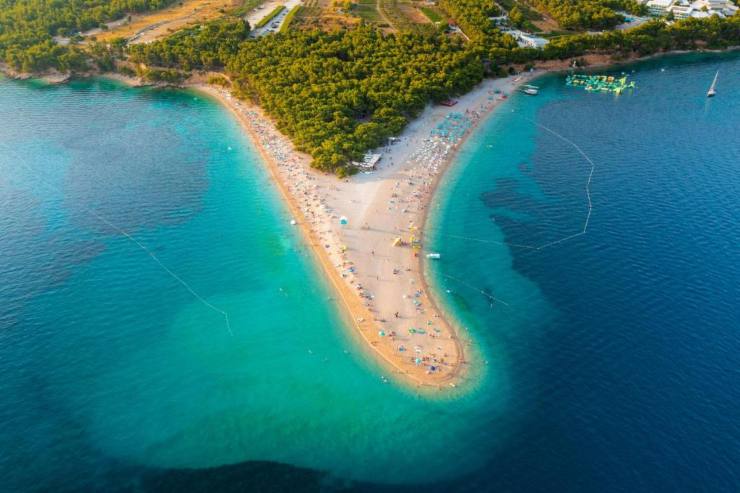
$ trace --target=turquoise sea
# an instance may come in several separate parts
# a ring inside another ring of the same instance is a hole
[[[508,411],[518,416],[497,456],[478,472],[455,482],[450,491],[735,492],[740,484],[740,260],[740,53],[658,58],[612,69],[609,73],[629,75],[638,88],[620,96],[590,93],[564,85],[564,74],[547,75],[534,82],[541,88],[538,97],[516,94],[467,141],[437,203],[431,230],[434,249],[441,252],[443,261],[429,266],[445,301],[470,326],[482,345],[493,349],[491,358],[504,360],[510,387]],[[709,100],[705,95],[718,69],[718,97]]]
[[[360,480],[399,483],[448,479],[481,466],[496,445],[479,436],[477,423],[504,413],[506,393],[495,389],[485,395],[486,406],[475,396],[431,400],[382,381],[383,370],[365,358],[339,318],[337,307],[277,195],[260,160],[227,110],[193,92],[127,88],[108,81],[96,80],[57,86],[0,81],[0,202],[2,206],[0,313],[0,476],[13,490],[106,489],[156,480],[172,469],[201,469],[252,461],[272,461],[321,471],[322,481]],[[463,465],[456,461],[464,453],[470,458]]]
[[[255,152],[227,111],[194,92],[127,88],[106,80],[78,81],[62,86],[0,80],[0,379],[0,490],[16,491],[734,491],[740,480],[740,394],[736,382],[740,366],[740,91],[740,55],[666,57],[618,69],[630,72],[639,89],[617,98],[564,87],[562,75],[540,78],[540,96],[515,95],[467,141],[439,197],[430,226],[431,247],[443,253],[441,261],[428,266],[441,300],[467,327],[487,364],[480,382],[462,394],[434,400],[382,380],[383,370],[358,349]],[[593,160],[592,211],[586,233],[541,250],[536,248],[582,231],[587,213],[586,185],[591,166],[573,145]],[[717,68],[721,71],[717,98],[708,101],[703,95]]]

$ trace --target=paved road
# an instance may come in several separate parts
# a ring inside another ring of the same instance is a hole
[[[265,26],[261,28],[253,28],[252,37],[258,37],[279,31],[288,14],[294,7],[303,3],[302,0],[291,0],[283,1],[273,0],[265,3],[261,6],[249,13],[246,18],[251,27],[255,25],[277,7],[283,4],[286,8]]]

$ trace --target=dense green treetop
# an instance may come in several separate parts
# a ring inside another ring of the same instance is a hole
[[[383,144],[389,136],[398,134],[410,118],[416,115],[430,100],[439,101],[468,91],[484,77],[482,61],[461,42],[442,35],[430,36],[408,33],[386,36],[371,27],[360,29],[336,33],[312,32],[296,32],[283,36],[266,37],[257,42],[247,42],[228,65],[228,71],[237,83],[240,91],[256,101],[275,118],[280,129],[292,137],[298,147],[314,156],[316,166],[323,169],[334,169],[361,157],[364,151]]]
[[[236,17],[227,17],[190,28],[182,30],[158,42],[154,43],[131,45],[129,49],[132,60],[156,66],[178,68],[184,70],[200,69],[211,70],[222,69],[230,58],[239,50],[240,44],[248,38],[250,30],[248,23],[240,18]]]
[[[484,77],[486,70],[495,73],[508,64],[523,64],[544,59],[569,59],[593,52],[643,55],[671,49],[691,49],[700,46],[719,48],[740,44],[740,15],[729,19],[714,17],[704,20],[688,19],[671,24],[656,19],[630,31],[613,31],[602,34],[582,34],[554,38],[543,50],[512,47],[497,31],[479,34],[470,44],[457,37],[411,33],[388,35],[370,27],[331,33],[316,31],[297,31],[238,42],[246,33],[231,21],[218,21],[200,29],[192,29],[159,42],[130,47],[130,61],[173,69],[213,69],[224,65],[240,96],[252,99],[274,118],[280,130],[291,137],[296,146],[314,157],[314,165],[325,170],[340,170],[367,150],[382,145],[389,136],[395,135],[430,101],[437,101],[467,92]],[[205,32],[219,34],[206,37],[207,43],[199,42]]]
[[[503,13],[494,0],[440,0],[440,6],[452,16],[452,20],[461,27],[464,33],[472,39],[484,36],[491,36],[498,32],[498,31],[489,17],[499,16]]]
[[[122,18],[124,14],[159,9],[175,1],[173,0],[0,0],[0,59],[15,69],[30,72],[37,72],[53,68],[64,70],[83,68],[84,59],[75,47],[60,46],[53,42],[53,36],[68,36],[97,27],[105,23]]]
[[[633,0],[534,0],[534,4],[540,9],[548,13],[563,29],[607,29],[612,28],[624,21],[624,16],[615,11],[616,10],[639,13],[641,9],[638,3]]]
[[[159,42],[130,47],[130,61],[155,67],[185,69],[215,69],[224,65],[240,95],[254,100],[274,118],[280,130],[291,137],[298,148],[311,154],[317,167],[327,170],[341,168],[351,161],[360,159],[366,150],[383,144],[388,137],[397,134],[430,100],[437,101],[466,92],[483,79],[483,61],[460,40],[445,36],[410,33],[387,35],[371,27],[329,33],[318,31],[298,31],[239,42],[246,37],[246,30],[239,29],[238,22],[221,20],[183,32]]]
[[[624,21],[623,16],[615,11],[625,11],[633,13],[642,13],[645,9],[635,0],[533,0],[533,4],[538,8],[546,12],[558,22],[563,29],[607,29],[615,26]],[[501,14],[500,10],[494,0],[440,0],[440,5],[450,13],[466,34],[472,38],[484,35],[490,38],[496,30],[489,18]],[[517,22],[518,8],[513,14],[514,22]]]
[[[58,45],[52,39],[54,35],[70,35],[134,11],[160,7],[171,0],[0,0],[0,56],[13,68],[36,73],[53,67],[63,70],[82,70],[92,63],[102,70],[114,70],[116,59],[128,58],[143,76],[157,82],[179,83],[193,70],[225,71],[237,94],[260,104],[297,146],[314,157],[314,165],[324,170],[344,171],[367,150],[383,144],[389,136],[395,135],[429,103],[467,92],[487,74],[497,74],[514,65],[526,65],[538,60],[575,58],[590,53],[608,53],[615,56],[644,55],[673,49],[718,48],[740,45],[740,14],[730,18],[686,19],[670,24],[660,20],[650,21],[635,29],[594,34],[576,34],[554,38],[542,49],[518,48],[513,37],[500,33],[489,17],[501,13],[493,0],[440,0],[442,4],[471,40],[437,31],[387,34],[368,26],[335,32],[295,31],[249,39],[249,26],[242,18],[229,16],[178,32],[154,43],[127,46],[124,40],[103,44],[89,43],[83,47]],[[587,13],[632,8],[633,0],[536,0],[579,12],[578,25],[601,25],[601,18]]]

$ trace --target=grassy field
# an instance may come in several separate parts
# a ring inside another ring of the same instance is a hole
[[[376,0],[357,0],[359,1],[353,5],[352,12],[368,23],[378,24],[382,24],[385,22],[376,7]]]
[[[421,12],[417,6],[417,3],[410,0],[397,0],[397,7],[401,12],[411,23],[420,25],[431,24],[431,22],[426,15]]]
[[[431,7],[423,6],[418,9],[433,23],[441,22],[445,19],[440,12]]]
[[[354,26],[360,21],[378,26],[386,31],[431,29],[431,23],[444,21],[444,16],[438,8],[427,6],[419,7],[411,0],[355,0],[350,9],[343,8],[331,0],[306,0],[302,6],[291,11],[284,23],[285,29],[308,29],[317,28],[330,31]],[[131,21],[107,30],[95,34],[96,40],[107,41],[120,37],[130,39],[135,43],[148,42],[161,38],[181,29],[197,23],[214,19],[228,13],[234,15],[244,15],[267,1],[265,0],[185,0],[181,3],[149,14],[134,16]],[[251,27],[255,28],[265,27],[285,7],[277,7]]]
[[[306,0],[299,11],[295,15],[293,20],[291,23],[294,28],[305,28],[314,27],[314,24],[318,24],[318,18],[320,17],[321,11],[318,0]]]
[[[400,31],[420,31],[426,29],[432,29],[430,21],[416,6],[411,0],[378,0],[381,17],[387,23],[395,30]]]
[[[341,29],[351,28],[359,24],[360,18],[356,16],[351,12],[345,11],[345,7],[341,3],[337,3],[333,0],[304,0],[303,8],[296,14],[291,24],[291,29],[320,29],[326,31],[335,31]]]

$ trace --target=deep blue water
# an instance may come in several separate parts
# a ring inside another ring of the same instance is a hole
[[[453,292],[444,296],[488,341],[494,341],[512,370],[513,411],[522,418],[494,461],[460,490],[529,491],[738,491],[740,484],[740,146],[740,55],[663,58],[624,67],[639,87],[632,93],[616,97],[565,87],[562,74],[538,79],[543,90],[534,98],[518,94],[466,144],[447,189],[432,233],[445,261],[432,266],[438,279]],[[595,164],[590,190],[593,207],[586,233],[543,249],[534,249],[582,231],[588,210],[585,188],[591,165],[572,146],[552,131],[578,145]],[[506,263],[537,288],[510,289],[511,278],[499,274]],[[534,311],[548,314],[513,332],[512,321]],[[717,69],[722,92],[716,99],[705,99],[705,92]],[[492,293],[509,305],[495,303],[472,288]]]
[[[354,350],[327,292],[254,152],[228,113],[194,93],[127,89],[100,80],[57,87],[0,81],[0,279],[0,491],[713,491],[738,491],[740,480],[740,96],[740,55],[667,57],[618,69],[630,71],[639,89],[618,97],[564,87],[563,75],[545,76],[539,97],[514,96],[466,142],[439,198],[429,233],[443,260],[430,265],[441,298],[468,328],[490,367],[480,388],[464,399],[430,402],[379,380],[381,369]],[[128,231],[207,300],[230,313],[230,328],[120,232]],[[592,165],[553,131],[580,147],[595,163],[590,189],[592,213],[585,233],[543,249],[536,248],[582,232],[587,213],[586,182]],[[704,94],[717,68],[720,72],[717,98],[707,101]]]

